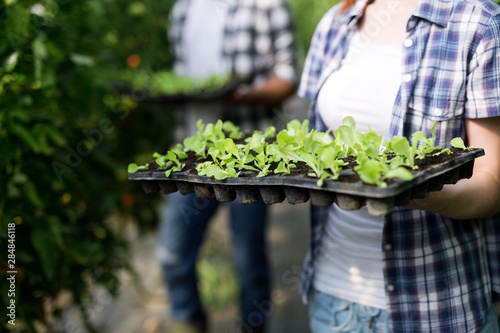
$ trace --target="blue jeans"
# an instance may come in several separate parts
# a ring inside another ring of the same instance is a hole
[[[193,194],[183,195],[177,192],[168,195],[162,215],[156,251],[157,258],[161,266],[164,280],[171,305],[171,316],[178,320],[192,320],[205,316],[200,300],[195,269],[195,263],[209,222],[220,203],[214,197],[208,198],[200,198]],[[236,200],[229,203],[230,209],[230,225],[232,234],[233,254],[241,287],[240,306],[241,324],[252,327],[261,326],[268,314],[261,314],[262,305],[270,301],[270,280],[265,241],[265,230],[267,222],[267,206],[262,202],[250,205],[242,205]]]
[[[335,332],[350,333],[389,333],[388,320],[388,315],[386,311],[381,309],[362,305],[339,299],[333,296],[318,291],[314,289],[311,292],[309,309],[310,327],[312,333],[331,333]]]
[[[389,333],[388,318],[388,313],[384,310],[362,305],[339,299],[333,296],[318,291],[313,289],[311,293],[309,309],[310,323],[311,333],[330,333],[334,332],[351,333]],[[486,320],[481,329],[476,333],[500,333],[497,314],[492,304],[488,313]]]

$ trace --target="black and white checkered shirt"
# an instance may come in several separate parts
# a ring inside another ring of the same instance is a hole
[[[295,83],[297,82],[297,62],[290,8],[281,0],[219,0],[228,6],[223,39],[222,58],[231,73],[242,76],[255,75],[254,84],[263,83],[268,77],[277,77]],[[183,44],[183,30],[191,0],[178,0],[172,10],[168,33],[175,59],[174,70],[178,73],[185,72],[185,60]],[[273,118],[273,110],[276,111],[276,107],[238,107],[237,109],[225,110],[224,117],[247,129],[262,127],[264,118]]]

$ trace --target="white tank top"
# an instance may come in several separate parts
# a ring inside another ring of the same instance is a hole
[[[390,139],[389,129],[393,105],[401,83],[402,51],[402,44],[388,45],[370,44],[363,41],[356,32],[340,69],[330,75],[319,92],[317,103],[318,111],[326,125],[334,130],[339,127],[343,118],[347,116],[355,117],[358,131],[365,133],[370,127],[383,136],[384,141]],[[382,251],[382,236],[384,217],[376,217],[369,214],[365,207],[355,211],[344,211],[334,204],[330,207],[329,218],[322,241],[325,256],[316,263],[313,284],[317,290],[353,302],[386,310],[386,300],[384,286]]]

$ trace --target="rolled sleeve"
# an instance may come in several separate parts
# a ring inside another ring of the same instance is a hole
[[[465,118],[482,118],[500,116],[500,37],[500,16],[494,16],[486,28],[482,38],[477,47],[473,57],[469,65],[470,72],[468,73],[467,96]]]

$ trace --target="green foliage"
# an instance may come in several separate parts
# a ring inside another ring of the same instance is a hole
[[[296,38],[299,51],[301,57],[304,58],[308,50],[315,28],[324,14],[332,7],[340,1],[336,0],[289,0],[290,7],[292,8],[296,31]]]
[[[142,60],[142,67],[155,68],[169,67],[171,60],[164,30],[172,1],[92,0],[73,1],[59,0],[9,0],[0,2],[0,214],[1,223],[0,247],[6,249],[7,223],[14,222],[16,226],[16,267],[20,279],[16,282],[16,327],[24,323],[27,331],[33,331],[32,322],[45,320],[43,302],[56,296],[62,290],[70,290],[78,304],[88,296],[88,281],[101,283],[112,291],[117,287],[116,270],[127,266],[126,244],[104,221],[111,215],[131,214],[144,225],[152,226],[156,219],[156,204],[133,182],[128,182],[125,167],[130,159],[143,160],[169,142],[172,114],[160,108],[144,107],[131,97],[118,95],[111,88],[111,83],[122,72],[139,64],[128,61],[132,53]],[[2,284],[0,300],[0,307],[4,308],[9,300]],[[0,327],[7,327],[3,316]]]

